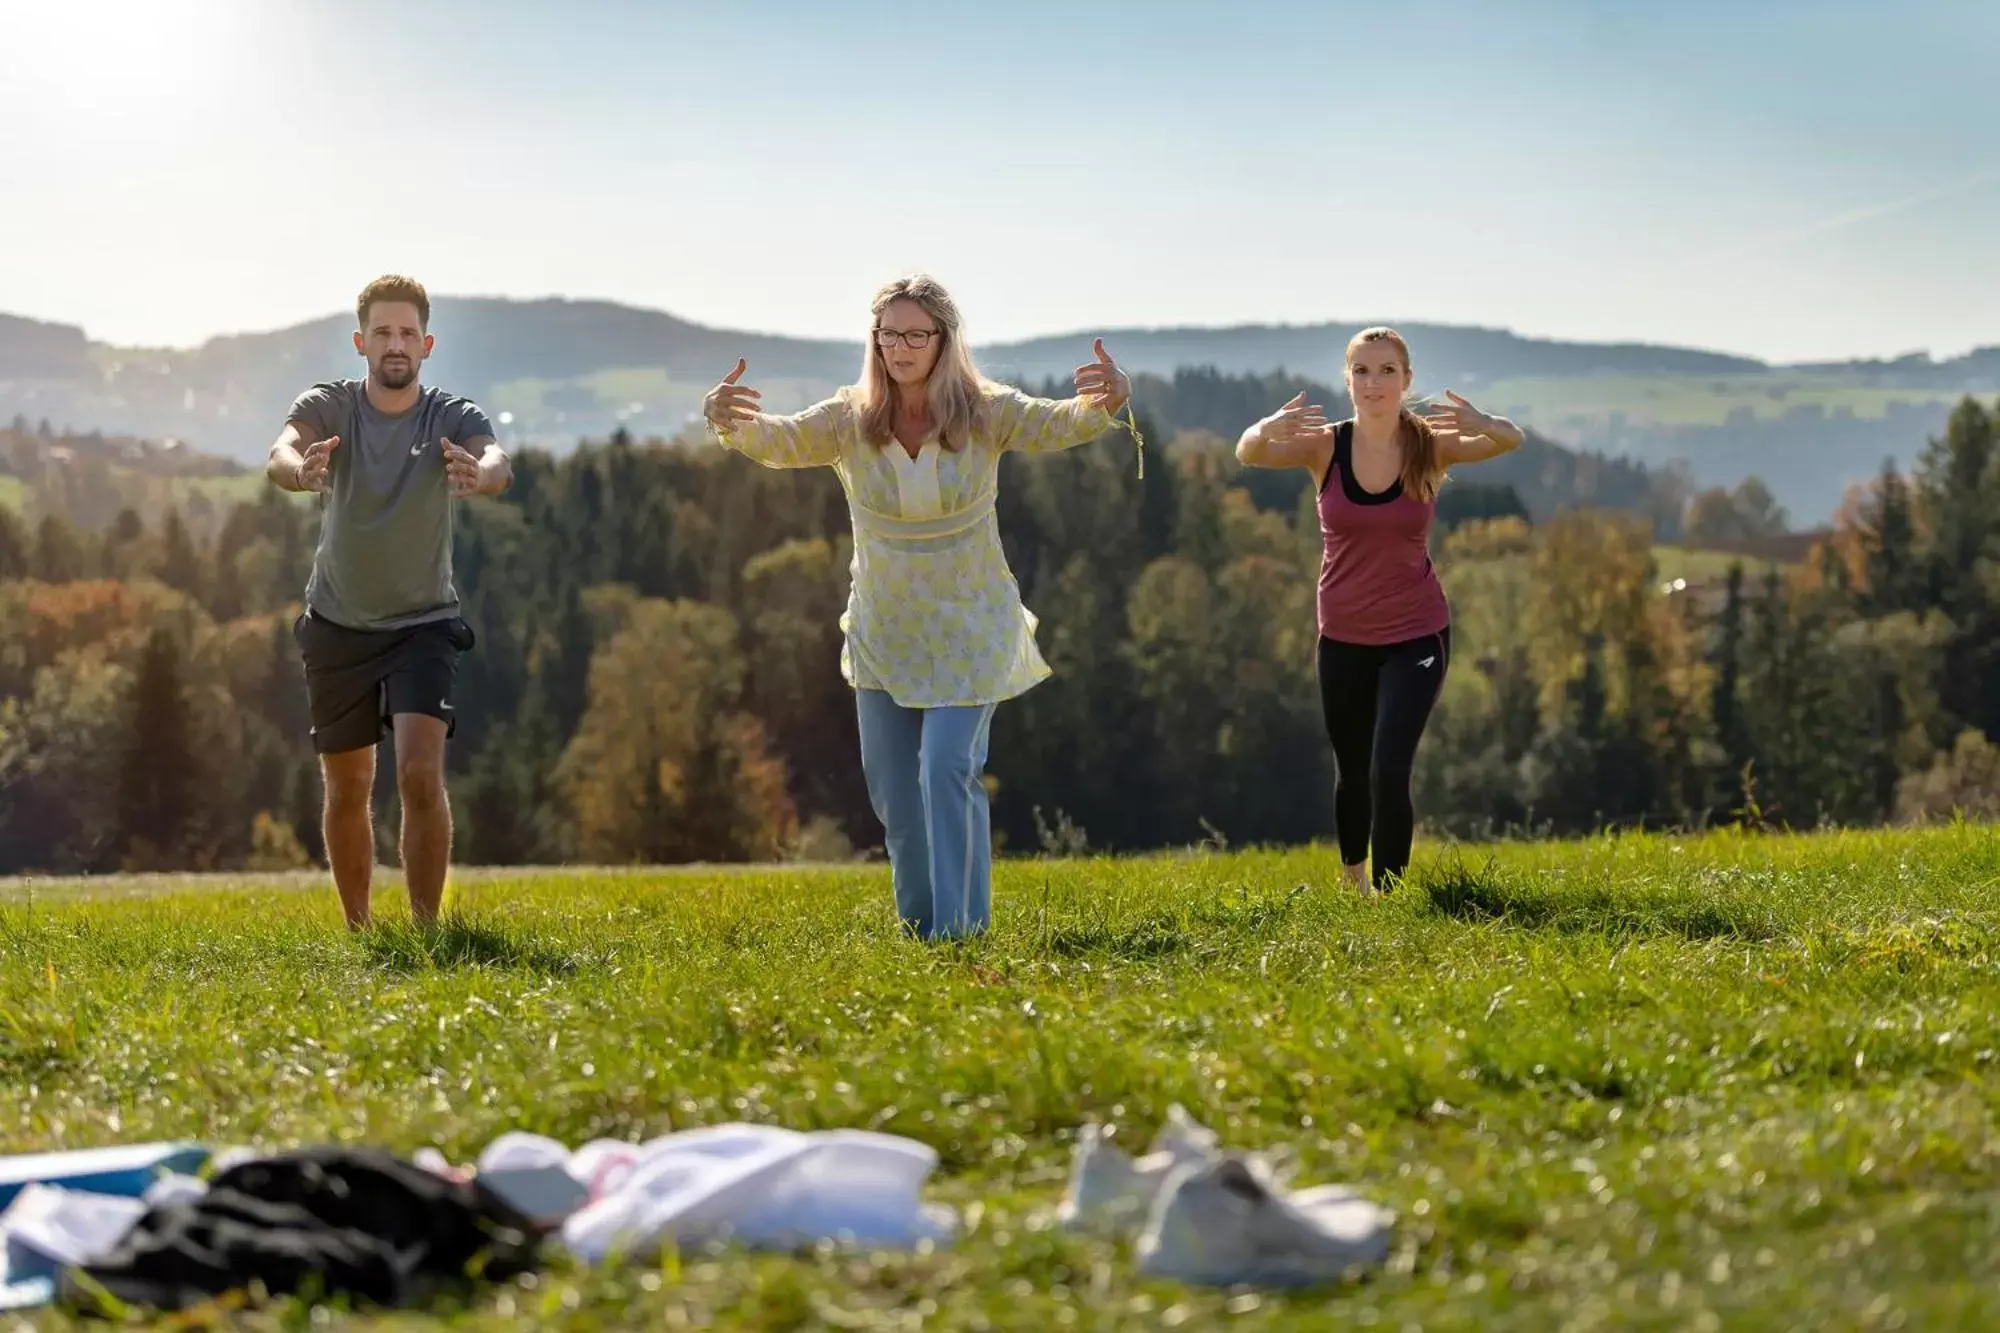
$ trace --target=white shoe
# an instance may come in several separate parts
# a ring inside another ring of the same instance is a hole
[[[1157,1199],[1137,1246],[1140,1273],[1209,1286],[1305,1286],[1334,1281],[1386,1260],[1394,1215],[1340,1186],[1323,1186],[1288,1195],[1274,1187],[1268,1166],[1259,1158],[1232,1154],[1204,1163],[1190,1163],[1177,1168]]]
[[[1180,1104],[1169,1105],[1165,1120],[1155,1138],[1151,1151],[1155,1153],[1168,1152],[1178,1161],[1210,1160],[1219,1154],[1219,1141],[1217,1133],[1193,1120]]]
[[[1059,1224],[1067,1229],[1107,1235],[1121,1231],[1135,1231],[1142,1226],[1177,1167],[1208,1162],[1216,1153],[1216,1133],[1194,1122],[1179,1105],[1173,1105],[1155,1140],[1152,1150],[1136,1159],[1111,1143],[1112,1130],[1094,1123],[1083,1126],[1073,1153],[1071,1179],[1056,1213]]]

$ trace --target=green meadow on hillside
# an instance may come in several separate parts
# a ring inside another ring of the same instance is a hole
[[[255,500],[268,483],[261,471],[253,470],[233,475],[169,479],[167,494],[173,504],[183,505],[196,496],[203,496],[212,504],[224,509],[236,503]],[[26,508],[28,497],[28,485],[22,478],[0,475],[0,506],[20,513]]]
[[[1962,390],[1930,390],[1857,384],[1849,376],[1769,373],[1734,375],[1613,374],[1538,378],[1508,378],[1477,386],[1475,399],[1499,411],[1522,410],[1542,420],[1607,419],[1618,415],[1635,424],[1678,426],[1719,426],[1740,410],[1759,420],[1771,420],[1798,408],[1819,407],[1830,415],[1845,412],[1862,419],[1880,419],[1892,403],[1950,405],[1964,396]]]
[[[631,1139],[731,1119],[883,1129],[923,1139],[943,1155],[933,1194],[968,1211],[961,1242],[927,1255],[688,1255],[594,1271],[562,1264],[426,1315],[456,1326],[856,1328],[1289,1328],[1974,1327],[2000,1316],[2000,1199],[1995,1109],[2000,1103],[2000,836],[1964,825],[1912,832],[1612,837],[1569,843],[1420,848],[1414,885],[1382,902],[1351,897],[1327,848],[1001,864],[995,933],[971,946],[928,948],[896,938],[881,866],[459,873],[446,929],[410,931],[393,874],[380,879],[383,925],[359,938],[340,932],[330,889],[316,878],[15,881],[0,886],[0,1087],[18,1112],[0,1119],[0,1151],[186,1136],[274,1147],[339,1138],[468,1158],[506,1129]],[[1392,1262],[1364,1282],[1309,1293],[1213,1292],[1136,1278],[1126,1245],[1073,1239],[1052,1226],[1077,1127],[1106,1116],[1143,1142],[1175,1102],[1240,1146],[1295,1151],[1297,1183],[1350,1182],[1398,1214]]]
[[[1723,551],[1667,545],[1655,545],[1652,551],[1657,577],[1663,582],[1686,578],[1690,583],[1723,580],[1727,578],[1731,566],[1741,562],[1746,580],[1758,579],[1772,568],[1784,569],[1783,562],[1735,554]]]

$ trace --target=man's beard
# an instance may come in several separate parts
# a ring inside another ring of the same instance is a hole
[[[406,387],[414,381],[416,376],[416,367],[414,361],[401,360],[397,361],[386,361],[378,368],[377,378],[384,387],[391,389],[400,389]]]

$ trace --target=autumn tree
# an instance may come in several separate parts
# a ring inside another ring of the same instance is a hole
[[[761,724],[740,709],[744,669],[734,619],[724,610],[691,602],[644,599],[632,607],[626,624],[601,647],[591,663],[588,708],[557,769],[575,817],[580,854],[590,861],[660,863],[713,859],[771,859],[783,853],[796,829],[796,813],[787,792],[783,765],[770,754]]]
[[[1754,475],[1745,479],[1732,489],[1716,487],[1700,491],[1689,500],[1682,521],[1683,539],[1692,546],[1713,543],[1734,544],[1784,533],[1788,530],[1789,517],[1762,480]]]

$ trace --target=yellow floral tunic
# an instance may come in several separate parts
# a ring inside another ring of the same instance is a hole
[[[989,385],[970,440],[954,452],[928,440],[914,459],[896,440],[878,448],[862,438],[856,389],[849,387],[793,416],[762,415],[715,432],[724,445],[769,468],[833,467],[846,494],[855,533],[849,602],[842,618],[841,675],[856,689],[883,689],[906,708],[994,704],[1019,695],[1052,674],[1035,643],[1036,617],[1026,609],[1001,544],[995,510],[999,458],[1006,451],[1051,452],[1091,442],[1113,425],[1110,414],[1079,399],[1036,399],[1008,386]]]

